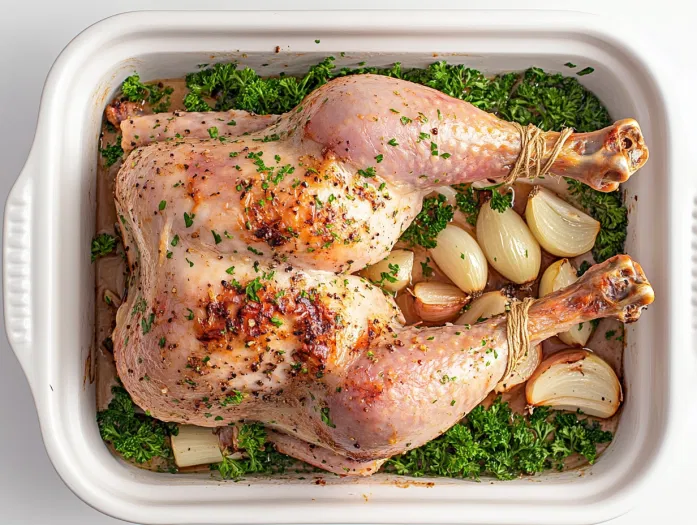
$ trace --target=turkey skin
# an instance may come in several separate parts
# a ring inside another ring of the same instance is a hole
[[[420,210],[423,197],[438,186],[482,180],[505,181],[521,151],[520,133],[511,124],[434,90],[397,79],[368,75],[338,78],[313,92],[294,110],[281,116],[261,117],[242,112],[161,114],[126,118],[121,122],[124,150],[131,150],[116,179],[115,202],[130,273],[127,296],[118,311],[113,338],[118,375],[136,403],[158,419],[212,427],[257,420],[270,429],[269,437],[281,451],[340,474],[372,474],[387,457],[424,444],[449,428],[481,401],[503,377],[508,357],[505,315],[467,328],[452,326],[422,328],[407,326],[392,297],[353,273],[384,258]],[[633,322],[654,295],[639,265],[624,255],[591,268],[576,284],[532,303],[528,329],[533,344],[586,321],[605,316]],[[613,190],[646,162],[648,154],[636,121],[624,120],[597,132],[571,135],[552,164],[552,173],[578,179],[604,191]],[[551,151],[559,134],[545,133]]]

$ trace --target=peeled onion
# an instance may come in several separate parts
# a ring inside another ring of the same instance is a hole
[[[561,259],[550,265],[545,271],[540,281],[538,293],[539,297],[542,297],[572,284],[578,279],[576,270],[567,259]],[[589,321],[578,325],[565,332],[556,335],[565,343],[571,346],[584,346],[592,334],[593,326]]]
[[[374,283],[379,283],[382,288],[388,291],[397,292],[405,288],[411,281],[414,258],[413,252],[406,250],[393,250],[385,259],[373,265],[367,267],[360,272],[361,275]],[[389,278],[383,278],[383,274],[389,276]],[[390,281],[395,278],[395,282]]]
[[[437,235],[437,246],[431,250],[431,255],[442,272],[457,286],[464,292],[469,293],[483,290],[486,285],[488,273],[487,260],[477,242],[468,232],[457,226],[450,224]]]
[[[476,227],[477,240],[488,261],[502,276],[515,283],[521,284],[533,281],[538,275],[541,262],[541,251],[539,245],[521,217],[512,208],[507,208],[503,213],[492,209],[488,201],[480,209]]]
[[[472,302],[467,309],[457,320],[454,324],[461,325],[475,325],[480,319],[484,320],[505,312],[506,306],[510,303],[510,299],[501,291],[493,291],[483,294]]]
[[[415,312],[422,320],[432,322],[441,322],[448,321],[454,318],[470,298],[456,286],[446,283],[434,281],[417,283],[413,290],[413,294],[415,298],[414,305]]]
[[[530,230],[542,247],[551,254],[562,257],[574,257],[587,252],[592,249],[600,229],[600,223],[585,213],[579,210],[548,189],[535,186],[529,195],[525,215]]]
[[[223,457],[220,449],[218,437],[214,434],[211,428],[201,427],[190,425],[178,425],[178,435],[171,435],[171,445],[175,461],[178,467],[185,467],[206,464],[223,462]]]
[[[554,354],[543,361],[529,380],[526,386],[526,397],[528,405],[537,406],[549,406],[558,410],[576,411],[580,409],[583,413],[600,418],[609,418],[616,413],[622,400],[622,389],[618,378],[611,366],[595,354],[585,349],[571,349]]]
[[[532,347],[523,361],[519,363],[518,367],[505,377],[496,385],[495,390],[497,393],[506,392],[512,389],[513,387],[526,381],[531,377],[539,365],[542,359],[542,346],[539,344]]]

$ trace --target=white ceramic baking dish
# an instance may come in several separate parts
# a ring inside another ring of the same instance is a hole
[[[616,22],[576,13],[542,12],[333,12],[148,12],[123,14],[103,21],[84,31],[64,50],[51,71],[44,90],[36,138],[28,160],[7,202],[4,229],[4,264],[5,314],[9,338],[28,378],[36,403],[46,446],[57,471],[78,496],[101,511],[123,519],[151,523],[335,522],[526,523],[589,523],[604,520],[628,510],[662,456],[675,421],[673,403],[678,391],[678,342],[689,342],[688,246],[690,194],[675,171],[677,125],[658,62],[646,58],[639,38],[620,31]],[[97,142],[103,109],[126,76],[137,70],[144,79],[182,76],[201,63],[236,60],[270,74],[300,72],[327,55],[343,52],[339,65],[402,63],[406,66],[424,66],[439,57],[492,73],[537,66],[570,74],[564,62],[595,67],[595,73],[580,79],[606,103],[613,118],[634,117],[640,122],[651,152],[651,161],[625,186],[631,210],[627,251],[642,264],[655,288],[657,301],[627,333],[625,359],[626,402],[615,440],[594,466],[582,470],[506,482],[476,482],[442,479],[399,487],[383,474],[360,480],[329,478],[324,486],[310,480],[256,480],[240,483],[215,481],[208,475],[168,475],[139,470],[115,458],[103,444],[95,422],[94,386],[84,379],[93,342],[94,278],[88,247],[94,233]]]

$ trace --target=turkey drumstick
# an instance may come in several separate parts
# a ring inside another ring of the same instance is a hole
[[[487,179],[498,181],[507,178],[521,151],[521,134],[512,124],[430,88],[383,76],[361,75],[336,79],[311,93],[297,109],[273,120],[271,125],[257,131],[267,117],[227,113],[159,114],[122,121],[124,148],[144,140],[164,139],[134,151],[118,176],[116,198],[129,208],[152,216],[162,199],[179,214],[164,213],[153,218],[159,230],[172,229],[201,249],[214,249],[224,254],[246,251],[249,247],[266,255],[270,252],[297,266],[339,272],[354,271],[383,259],[420,210],[423,196],[437,186]],[[550,172],[573,177],[605,190],[614,189],[644,163],[648,155],[637,123],[627,119],[597,132],[574,134],[565,142]],[[183,212],[197,215],[194,227],[186,227]],[[559,133],[545,133],[550,151]],[[220,244],[210,232],[227,233]],[[236,138],[229,133],[239,128],[248,132]]]
[[[385,458],[426,443],[448,429],[483,400],[503,377],[509,353],[505,314],[469,327],[457,326],[422,328],[411,327],[377,337],[370,346],[371,355],[364,354],[357,358],[336,383],[342,390],[332,389],[337,376],[332,375],[325,390],[319,382],[307,385],[313,396],[325,399],[336,428],[330,431],[335,447],[348,451],[345,455],[358,460]],[[637,320],[642,309],[653,302],[653,291],[640,266],[625,255],[619,255],[593,267],[573,285],[532,302],[529,312],[528,330],[531,346],[584,322],[603,317],[612,317],[628,323]]]
[[[115,200],[130,272],[128,295],[119,309],[112,338],[118,374],[136,403],[161,420],[221,427],[242,420],[258,421],[279,432],[270,434],[280,450],[340,473],[364,474],[373,472],[384,458],[419,445],[443,432],[480,401],[503,376],[508,354],[504,318],[493,319],[470,328],[407,328],[395,302],[366,280],[347,274],[384,258],[420,209],[423,196],[439,184],[507,178],[520,152],[520,136],[514,126],[431,89],[391,78],[363,75],[334,80],[308,96],[297,109],[271,120],[271,126],[254,132],[264,119],[236,113],[236,120],[248,133],[236,137],[219,129],[229,114],[181,114],[170,117],[141,117],[121,122],[124,139],[150,135],[132,132],[147,123],[164,141],[135,147],[116,177]],[[632,321],[653,297],[639,266],[623,255],[592,269],[572,287],[535,302],[530,309],[530,338],[537,341],[585,320],[611,315]],[[624,121],[597,133],[571,135],[553,164],[551,170],[610,189],[644,163],[647,155],[636,123]],[[608,175],[600,181],[588,177],[595,172]],[[550,148],[558,136],[547,134]],[[186,138],[173,129],[192,132]]]
[[[321,87],[307,97],[299,109],[282,116],[255,115],[239,110],[217,113],[163,113],[125,120],[121,123],[123,149],[127,151],[157,141],[179,138],[210,139],[209,128],[216,127],[218,136],[228,138],[267,129],[267,137],[275,133],[282,138],[294,133],[294,128],[304,123],[304,135],[358,169],[368,166],[376,167],[378,174],[394,183],[405,183],[422,188],[433,188],[435,178],[442,184],[470,182],[488,178],[495,182],[506,177],[520,154],[520,135],[515,126],[469,104],[422,85],[383,76],[360,75],[340,78]],[[553,174],[577,179],[601,191],[612,191],[647,161],[648,155],[639,126],[633,119],[625,119],[599,131],[573,134],[565,143],[551,170]],[[558,132],[544,132],[547,159],[559,137]],[[375,158],[381,153],[383,158],[378,164]]]

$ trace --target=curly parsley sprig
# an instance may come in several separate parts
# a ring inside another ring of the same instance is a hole
[[[529,418],[513,412],[508,404],[498,397],[489,408],[478,406],[461,422],[455,425],[438,438],[418,448],[392,458],[385,465],[385,470],[414,477],[431,476],[460,477],[478,479],[482,476],[489,475],[501,479],[512,479],[524,474],[535,474],[551,468],[561,468],[565,459],[573,454],[581,454],[592,464],[597,456],[597,445],[611,441],[612,434],[601,429],[598,423],[582,419],[573,413],[551,412],[547,407],[537,407]]]
[[[418,245],[428,248],[434,248],[436,245],[436,237],[447,225],[453,219],[454,211],[453,206],[447,204],[445,196],[440,194],[436,196],[424,199],[422,209],[412,223],[405,231],[400,239],[413,245]]]
[[[132,459],[139,463],[144,463],[156,457],[160,457],[168,460],[172,460],[172,453],[169,441],[169,436],[178,434],[178,428],[176,424],[162,422],[146,414],[136,413],[136,407],[128,393],[123,387],[115,386],[112,389],[113,397],[107,408],[97,413],[97,421],[102,439],[112,444],[116,451],[120,453],[125,459]]]

